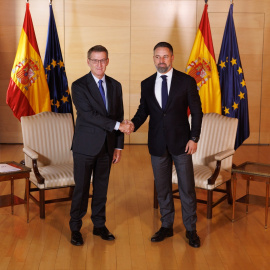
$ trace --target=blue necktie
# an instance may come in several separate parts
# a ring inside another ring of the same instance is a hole
[[[105,93],[104,89],[102,85],[103,81],[101,80],[99,80],[98,84],[99,82],[99,90],[103,100],[105,107],[106,109],[106,100]]]
[[[162,75],[161,77],[163,81],[162,82],[162,94],[161,92],[162,96],[162,109],[165,110],[166,105],[168,98],[168,94],[167,81],[167,77],[166,75]]]

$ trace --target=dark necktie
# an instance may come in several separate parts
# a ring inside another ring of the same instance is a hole
[[[168,98],[168,94],[167,81],[167,77],[166,75],[162,75],[161,77],[163,81],[162,82],[162,89],[161,87],[162,91],[162,109],[165,110],[166,105]]]
[[[106,100],[105,93],[104,89],[102,85],[103,81],[101,80],[99,80],[98,84],[99,82],[99,90],[103,100],[105,106],[106,108]]]

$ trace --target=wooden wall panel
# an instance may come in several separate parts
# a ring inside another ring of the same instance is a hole
[[[159,1],[131,0],[131,26],[142,27],[154,27],[158,29],[161,28],[170,28],[174,26],[189,27],[189,28],[196,27],[196,1],[165,1],[167,0]]]
[[[168,41],[173,45],[175,54],[174,68],[184,71],[191,51],[204,6],[204,0],[113,0],[57,0],[52,3],[66,69],[69,87],[73,81],[89,72],[89,68],[86,63],[86,53],[91,46],[101,44],[108,47],[110,62],[107,68],[107,74],[122,82],[125,118],[131,118],[136,113],[140,98],[140,82],[155,72],[152,56],[154,45],[160,41]],[[245,143],[252,143],[270,144],[270,139],[270,76],[268,75],[270,67],[270,0],[236,0],[234,6],[234,17],[240,53],[248,91],[251,136]],[[19,40],[25,13],[25,1],[18,0],[0,1],[0,56],[1,60],[0,71],[0,143],[14,143],[22,141],[19,121],[13,116],[12,112],[5,102],[6,91]],[[230,0],[210,0],[208,9],[216,60],[218,60],[225,25],[230,5]],[[30,9],[42,60],[44,56],[46,43],[49,14],[48,0],[30,0]],[[148,121],[134,134],[125,137],[125,143],[147,143]]]
[[[112,1],[106,0],[98,0],[100,1],[92,0],[65,0],[65,8],[66,21],[66,26],[69,27],[101,26],[107,27],[122,26],[130,26],[130,1],[124,0],[116,0]]]

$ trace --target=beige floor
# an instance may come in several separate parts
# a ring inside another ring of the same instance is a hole
[[[153,176],[147,146],[125,146],[121,163],[113,166],[109,185],[107,209],[107,226],[116,236],[116,242],[107,242],[97,237],[92,235],[92,224],[89,217],[90,210],[83,221],[82,234],[85,240],[84,247],[75,247],[70,244],[69,218],[70,202],[46,205],[46,220],[40,220],[38,208],[34,203],[30,201],[30,223],[26,224],[26,207],[22,205],[15,206],[13,217],[9,207],[0,208],[0,269],[32,269],[42,269],[46,270],[59,269],[117,269],[121,270],[136,269],[147,270],[191,269],[238,269],[269,269],[270,261],[270,224],[268,230],[264,230],[264,206],[251,206],[247,216],[245,212],[245,206],[241,204],[236,204],[236,223],[231,223],[232,206],[228,205],[226,201],[213,209],[213,220],[206,220],[206,206],[198,204],[198,220],[197,229],[202,241],[202,246],[198,249],[190,248],[185,238],[185,230],[181,220],[180,202],[175,200],[176,216],[174,227],[175,236],[160,243],[150,243],[150,237],[160,226],[159,211],[153,209]],[[234,157],[234,163],[239,164],[247,160],[270,164],[270,146],[242,146],[237,151]],[[23,158],[22,151],[22,145],[0,145],[0,161],[14,160],[19,162]],[[251,183],[251,192],[260,195],[265,195],[265,183]],[[24,197],[24,180],[18,180],[15,184],[15,194]],[[10,182],[0,183],[0,195],[8,194],[10,190]],[[245,193],[244,181],[239,180],[237,198]],[[68,190],[55,191],[57,196],[68,192]],[[204,192],[198,191],[198,196],[203,196]],[[48,197],[54,194],[49,192]]]

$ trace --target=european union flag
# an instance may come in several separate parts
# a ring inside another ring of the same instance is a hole
[[[71,98],[69,89],[68,88],[68,83],[61,51],[57,30],[56,26],[53,11],[51,3],[50,5],[50,16],[49,20],[47,40],[45,56],[44,62],[44,66],[48,84],[50,92],[51,108],[52,112],[65,113],[73,113]]]
[[[246,84],[241,63],[239,52],[233,17],[233,4],[231,4],[225,28],[221,49],[218,62],[218,69],[219,73],[221,90],[222,100],[222,114],[226,116],[234,118],[238,118],[238,126],[235,144],[235,150],[250,136],[249,124],[248,101]]]

